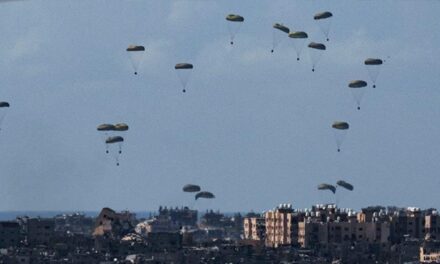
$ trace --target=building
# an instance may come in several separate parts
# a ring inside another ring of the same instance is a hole
[[[440,239],[440,217],[437,212],[438,211],[434,210],[425,215],[425,224],[424,229],[425,227],[425,233],[427,234],[429,233],[431,238],[435,240],[436,240]]]
[[[420,263],[440,263],[440,241],[432,239],[429,234],[428,234],[425,239],[420,248],[420,257],[419,259]]]
[[[219,227],[232,226],[233,223],[231,222],[229,218],[225,218],[225,217],[222,213],[213,211],[214,210],[208,210],[201,218],[200,225],[198,225],[202,228],[213,227]]]
[[[250,240],[254,240],[263,241],[265,240],[266,227],[265,218],[263,217],[245,217],[243,221],[244,231],[244,239]]]
[[[21,234],[21,230],[20,226],[18,222],[8,221],[4,221],[0,222],[0,248],[16,247],[19,246],[21,239],[22,239]]]
[[[274,248],[285,245],[290,245],[297,242],[298,238],[298,219],[295,215],[291,205],[289,204],[280,204],[278,207],[265,213],[265,225],[266,229],[265,244],[268,247],[274,247]]]
[[[192,226],[190,227],[196,226],[198,217],[198,213],[197,210],[192,210],[187,207],[175,208],[160,207],[159,210],[159,217],[165,218],[169,218],[174,224],[181,226]]]
[[[175,232],[178,232],[180,229],[180,225],[176,224],[175,222],[171,221],[170,217],[164,216],[158,216],[140,223],[135,227],[135,232],[141,235],[146,237],[151,233]]]
[[[407,209],[403,209],[392,212],[394,213],[389,217],[391,226],[391,241],[394,243],[398,243],[404,240],[405,236],[406,237],[417,239],[423,239],[425,235],[425,217],[422,211],[419,208],[409,207]]]
[[[327,223],[321,222],[301,221],[298,225],[298,241],[299,245],[303,248],[316,248],[320,246],[323,242],[327,243],[328,239],[328,228]]]
[[[26,240],[28,244],[32,246],[40,245],[44,245],[48,246],[55,236],[55,223],[54,219],[31,218],[27,218],[23,223],[26,236]]]
[[[130,232],[133,228],[136,220],[135,215],[127,211],[123,211],[120,213],[118,213],[113,210],[109,208],[103,208],[98,216],[95,221],[95,228],[93,234],[96,238],[96,236],[110,235],[108,236],[118,237],[122,236]]]

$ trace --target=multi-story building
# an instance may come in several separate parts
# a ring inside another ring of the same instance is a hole
[[[440,263],[440,241],[432,240],[428,233],[428,235],[425,240],[422,244],[420,248],[420,254],[419,259],[420,263]]]
[[[18,223],[19,222],[7,221],[3,221],[1,222],[0,223],[0,248],[2,248],[15,247],[19,245],[21,240],[21,229]]]
[[[55,216],[55,230],[57,233],[72,234],[82,234],[87,235],[92,233],[94,225],[94,221],[92,217],[88,217],[83,214],[79,213],[74,213],[72,214],[64,214]]]
[[[136,233],[137,233],[143,236],[147,237],[152,233],[173,232],[178,232],[180,228],[181,227],[174,222],[168,217],[164,216],[159,216],[152,219],[150,219],[138,224],[135,228]]]
[[[422,211],[418,208],[409,207],[405,210],[400,210],[396,211],[389,217],[391,226],[391,242],[396,243],[401,242],[406,237],[417,239],[423,239],[425,235],[425,218]]]
[[[425,227],[425,233],[427,234],[429,233],[432,239],[440,239],[440,217],[435,209],[434,211],[430,211],[429,213],[425,215],[425,224],[424,229]]]
[[[109,208],[103,208],[98,216],[95,221],[95,228],[93,234],[95,236],[101,236],[105,235],[116,236],[122,236],[129,232],[133,227],[136,220],[135,215],[127,211],[123,211],[118,213],[113,210]]]
[[[169,217],[169,219],[177,225],[184,226],[196,226],[197,222],[198,214],[197,210],[192,210],[187,207],[178,208],[174,208],[160,207],[159,210],[159,217]]]
[[[244,239],[251,240],[265,241],[266,226],[265,219],[264,217],[260,217],[256,216],[258,217],[245,217],[243,223],[244,221]]]
[[[280,204],[278,207],[265,213],[265,222],[266,230],[265,243],[267,247],[277,247],[285,245],[290,245],[297,242],[298,234],[298,217],[295,216],[291,204]]]
[[[54,219],[31,218],[27,218],[24,224],[24,228],[26,236],[26,240],[29,245],[48,245],[53,239],[55,235],[55,223]]]
[[[327,223],[315,221],[316,222],[307,221],[303,221],[298,223],[298,241],[299,245],[303,248],[315,248],[319,247],[322,243],[322,241],[328,241],[328,228]]]
[[[366,219],[363,217],[355,214],[354,212],[350,211],[343,212],[344,218],[342,222],[337,209],[335,213],[336,219],[331,221],[332,217],[326,217],[327,221],[328,222],[322,221],[320,213],[314,213],[313,210],[310,217],[308,212],[304,221],[299,223],[298,238],[298,242],[302,248],[330,248],[339,245],[346,244],[348,245],[356,242],[360,242],[368,244],[376,244],[386,246],[389,244],[390,230],[390,226],[389,222],[385,222],[379,221],[377,217],[371,217],[371,222],[359,222],[358,219]]]
[[[208,227],[219,227],[232,226],[232,222],[230,222],[230,219],[225,217],[222,213],[213,211],[214,210],[209,210],[201,217],[200,226],[201,227],[203,228]]]

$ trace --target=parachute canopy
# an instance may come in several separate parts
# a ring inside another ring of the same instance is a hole
[[[115,130],[115,126],[111,124],[102,124],[98,126],[97,129],[99,131],[111,131]]]
[[[323,183],[318,185],[318,190],[329,190],[333,192],[334,194],[336,191],[336,187],[330,184]]]
[[[321,12],[314,15],[314,20],[317,20],[329,18],[333,16],[331,12],[325,11],[326,12]]]
[[[312,43],[309,43],[308,47],[311,48],[321,50],[326,50],[326,46],[324,44],[320,43],[310,42]]]
[[[215,198],[214,194],[210,192],[203,191],[198,193],[195,196],[195,198],[196,200],[200,198],[211,199]]]
[[[308,38],[308,36],[306,32],[300,31],[296,31],[289,33],[289,37],[292,38],[297,38],[301,39]]]
[[[145,51],[145,47],[143,46],[133,45],[129,45],[127,49],[125,50],[129,52],[134,51]]]
[[[337,180],[337,185],[338,185],[348,190],[352,191],[354,189],[353,185],[352,185],[349,183],[345,181],[341,180],[339,180],[338,182]]]
[[[367,86],[367,82],[366,82],[362,80],[353,80],[355,81],[351,81],[348,86],[351,88],[362,88]]]
[[[290,30],[289,28],[281,24],[277,23],[276,22],[273,26],[273,28],[277,29],[288,34],[289,34]]]
[[[383,61],[381,59],[375,58],[369,58],[365,60],[364,63],[366,65],[379,65],[383,64]]]
[[[200,186],[191,184],[187,184],[183,187],[183,191],[186,192],[200,192],[201,189]]]
[[[189,63],[179,63],[175,65],[175,68],[176,70],[181,69],[193,69],[193,65]]]
[[[107,143],[105,144],[110,144],[122,142],[124,141],[123,137],[119,136],[111,136],[113,137],[108,137],[105,142]]]
[[[341,130],[345,130],[349,129],[349,124],[346,122],[340,121],[336,121],[332,124],[332,128]]]
[[[127,124],[123,123],[119,123],[114,126],[115,127],[114,130],[117,131],[127,131],[129,128]]]
[[[3,107],[10,107],[9,103],[7,102],[0,102],[0,108]]]
[[[244,21],[244,17],[241,16],[236,14],[229,14],[226,16],[226,20],[233,22],[242,22]]]

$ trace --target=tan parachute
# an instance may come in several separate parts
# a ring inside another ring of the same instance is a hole
[[[360,110],[360,105],[365,89],[362,89],[367,86],[367,82],[366,82],[362,80],[353,80],[355,81],[350,81],[348,85],[352,93],[354,99],[357,104],[357,109]]]
[[[301,60],[300,59],[300,55],[303,49],[305,42],[308,37],[308,35],[306,32],[302,31],[295,31],[288,34],[295,49],[297,56],[297,61]]]
[[[331,22],[333,15],[331,12],[327,11],[323,12],[321,12],[314,15],[314,19],[318,24],[325,36],[327,41],[329,41],[329,35],[331,24]]]
[[[340,152],[340,148],[346,136],[347,132],[349,128],[349,124],[347,122],[341,121],[335,121],[332,125],[333,131],[334,129],[334,134],[337,147],[337,151]]]
[[[241,16],[237,14],[228,14],[226,17],[227,24],[230,35],[230,44],[233,45],[234,43],[234,39],[236,35],[239,31],[243,22],[244,22],[244,17]]]
[[[288,33],[289,35],[290,30],[287,26],[283,26],[285,25],[279,23],[275,23],[273,26],[273,31],[272,48],[271,52],[273,53],[276,47],[280,46],[279,45],[286,36]]]
[[[182,86],[182,92],[186,93],[186,87],[192,71],[194,67],[193,64],[189,63],[179,63],[174,66],[177,73],[177,74]]]
[[[132,65],[132,66],[134,70],[134,74],[137,75],[141,62],[142,62],[145,51],[145,47],[144,46],[134,45],[130,45],[126,50],[129,55]]]

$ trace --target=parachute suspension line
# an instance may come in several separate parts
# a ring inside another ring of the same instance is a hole
[[[109,144],[108,144],[105,142],[104,141],[106,149],[106,154],[109,154]],[[109,133],[107,132],[104,133],[106,139],[107,138],[109,137]]]
[[[276,32],[274,31],[272,31],[272,36],[273,34],[272,41],[272,46],[271,53],[273,53],[276,46]]]
[[[234,43],[235,35],[237,34],[241,27],[241,22],[229,22],[228,24],[228,28],[230,35],[230,44],[233,45],[234,45]]]

